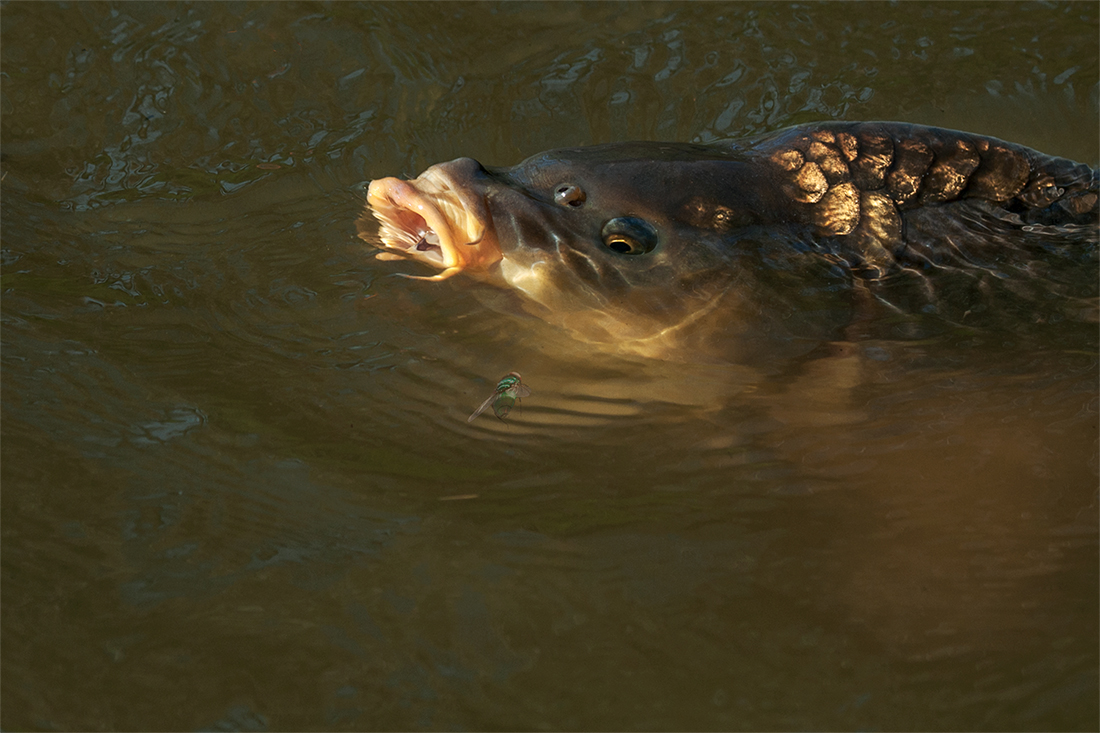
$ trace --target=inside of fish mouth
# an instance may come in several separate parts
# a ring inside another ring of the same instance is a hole
[[[435,231],[426,226],[425,229],[417,232],[419,239],[415,247],[416,251],[426,252],[431,251],[442,252],[439,238]]]
[[[429,226],[424,218],[412,211],[403,210],[399,212],[398,221],[400,228],[404,230],[410,242],[407,246],[407,250],[415,250],[421,252],[433,252],[441,256],[442,252],[441,241],[437,232]]]

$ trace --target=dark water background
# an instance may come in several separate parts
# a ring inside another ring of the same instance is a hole
[[[5,729],[1098,729],[1097,342],[1094,329],[970,334],[787,368],[753,382],[723,372],[596,355],[536,322],[484,308],[482,287],[462,277],[431,285],[390,277],[408,266],[377,262],[354,234],[365,182],[466,154],[500,166],[547,148],[628,139],[704,141],[822,119],[891,119],[969,129],[1097,165],[1100,89],[1097,3],[884,4],[182,4],[0,4],[2,117],[1,726]],[[508,422],[464,419],[508,370],[519,369],[535,391]]]

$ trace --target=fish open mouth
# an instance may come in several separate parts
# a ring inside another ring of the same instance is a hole
[[[501,253],[493,237],[488,236],[488,214],[483,200],[456,184],[446,172],[437,166],[427,170],[413,181],[385,178],[372,181],[368,190],[368,205],[380,225],[376,239],[365,233],[360,219],[360,236],[386,250],[378,255],[378,259],[412,259],[443,270],[431,277],[407,276],[416,279],[439,281],[465,270],[485,271],[501,259]]]

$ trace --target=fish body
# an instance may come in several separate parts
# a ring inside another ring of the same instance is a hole
[[[992,291],[1027,302],[1048,302],[1050,290],[1095,303],[1098,173],[1094,168],[989,137],[901,123],[832,122],[803,125],[754,138],[705,145],[650,142],[621,143],[548,151],[508,168],[492,168],[467,157],[433,166],[411,182],[388,178],[372,181],[360,235],[392,258],[412,259],[440,270],[427,280],[441,280],[463,272],[518,291],[531,311],[584,341],[625,346],[636,353],[653,354],[670,344],[702,349],[717,342],[741,352],[772,348],[777,340],[795,348],[834,335],[855,317],[857,294],[868,292],[901,312],[941,312],[957,319],[981,311],[980,299]]]
[[[496,416],[502,420],[506,417],[521,398],[531,394],[530,388],[522,382],[520,373],[512,371],[500,379],[492,395],[483,402],[468,418],[469,423],[475,419],[491,405]]]

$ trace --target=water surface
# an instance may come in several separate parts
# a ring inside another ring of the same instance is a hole
[[[794,4],[71,4],[7,3],[0,8],[2,105],[2,700],[3,729],[1098,729],[1097,340],[1094,327],[1038,323],[879,345],[848,358],[783,362],[764,374],[601,355],[522,315],[486,287],[460,277],[430,285],[391,276],[411,266],[377,261],[354,234],[365,182],[463,155],[504,166],[547,148],[641,138],[703,142],[822,119],[889,119],[970,129],[1097,165],[1100,83],[1096,4]],[[465,418],[513,368],[535,389],[507,421]]]

